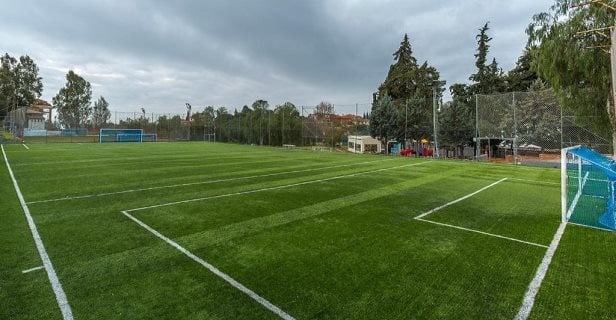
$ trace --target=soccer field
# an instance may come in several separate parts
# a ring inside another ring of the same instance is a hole
[[[56,144],[4,145],[7,158],[29,213],[25,214],[3,158],[0,168],[0,319],[146,319],[509,319],[516,317],[561,222],[559,170],[472,162],[350,154],[211,143]],[[616,314],[616,233],[568,224],[535,298],[530,319],[613,319]],[[31,233],[34,226],[48,259],[41,256]]]

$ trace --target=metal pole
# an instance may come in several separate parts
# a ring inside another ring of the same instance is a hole
[[[332,140],[332,148],[336,147],[335,146],[334,139],[334,128],[333,124],[332,115],[335,114],[335,107],[336,106],[332,105],[332,114],[330,114],[330,120],[329,118],[331,128]]]
[[[475,94],[476,110],[476,137],[475,141],[476,145],[476,159],[478,159],[480,155],[480,135],[479,124],[478,105],[478,94]]]
[[[433,133],[434,145],[435,151],[433,155],[436,157],[439,157],[438,147],[437,140],[437,126],[436,121],[437,123],[436,110],[436,93],[437,89],[436,84],[436,82],[433,86]]]
[[[407,97],[405,104],[405,125],[404,140],[404,144],[405,148],[407,147],[406,142],[407,144],[408,137],[407,139],[408,123],[408,101],[409,99]]]
[[[518,135],[517,130],[516,106],[515,92],[513,92],[512,95],[513,115],[514,125],[512,145],[513,153],[513,164],[517,164],[517,139]]]
[[[282,109],[282,127],[281,132],[282,136],[281,140],[281,144],[284,145],[284,121],[285,123],[284,117],[285,113],[284,106]]]
[[[354,147],[353,149],[355,154],[355,145],[357,140],[358,132],[358,123],[357,119],[358,115],[358,105],[356,102],[355,107],[355,138]],[[347,148],[348,146],[349,140],[347,143]]]

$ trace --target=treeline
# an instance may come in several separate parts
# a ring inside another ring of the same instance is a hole
[[[92,92],[90,83],[72,71],[67,72],[65,86],[59,90],[52,103],[56,110],[58,123],[61,127],[74,129],[90,127],[91,128],[99,128],[110,119],[109,103],[102,96],[92,104]],[[22,56],[17,59],[6,53],[0,58],[0,118],[4,118],[8,113],[20,107],[28,107],[35,103],[41,96],[43,89],[42,77],[39,76],[39,69],[36,63],[27,55]]]
[[[453,99],[443,105],[437,119],[440,146],[455,148],[473,144],[472,139],[475,135],[475,95],[484,95],[522,91],[539,91],[552,89],[565,110],[579,117],[591,117],[595,119],[589,129],[595,132],[611,132],[615,142],[616,113],[611,88],[610,57],[605,51],[609,46],[608,34],[616,18],[616,13],[612,7],[593,2],[572,1],[556,0],[548,12],[536,14],[527,29],[528,41],[514,68],[505,73],[495,58],[489,59],[490,43],[492,39],[489,35],[489,22],[482,26],[476,36],[475,72],[468,77],[470,83],[456,83],[447,87]],[[426,62],[419,64],[413,54],[409,40],[406,34],[394,56],[394,62],[390,67],[387,77],[374,95],[370,123],[370,135],[386,140],[410,140],[433,139],[433,105],[440,105],[442,93],[447,89],[437,69]],[[538,128],[554,128],[553,119],[547,118],[533,124]],[[543,106],[539,103],[522,106],[530,114]]]
[[[205,107],[202,111],[193,113],[187,112],[186,116],[174,115],[159,115],[143,113],[139,115],[135,114],[131,117],[117,120],[112,126],[120,128],[133,128],[144,129],[147,133],[157,133],[160,139],[181,140],[215,140],[221,142],[230,142],[279,146],[285,144],[335,146],[349,134],[368,134],[367,125],[357,122],[357,118],[345,119],[334,114],[334,109],[332,103],[322,102],[314,107],[298,107],[289,102],[271,107],[267,101],[259,99],[250,106],[245,105],[240,109],[231,111],[225,107],[216,108],[212,106]]]

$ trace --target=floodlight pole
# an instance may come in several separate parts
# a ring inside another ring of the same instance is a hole
[[[405,149],[407,146],[407,140],[408,122],[408,99],[409,101],[408,97],[405,102],[405,126],[404,139],[404,143]]]
[[[436,111],[437,111],[437,99],[440,95],[437,91],[437,89],[440,89],[440,86],[444,86],[447,82],[444,80],[434,80],[431,85],[432,85],[433,92],[433,131],[434,149],[435,147],[434,156],[439,158],[440,154],[438,146],[438,142],[437,121],[438,119]]]

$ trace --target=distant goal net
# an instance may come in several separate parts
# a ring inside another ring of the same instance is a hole
[[[616,162],[605,156],[589,148],[582,146],[577,146],[563,149],[562,148],[561,161],[562,214],[563,221],[590,227],[612,230],[616,230],[616,218],[614,214],[615,206]]]
[[[157,134],[148,134],[144,133],[142,129],[100,129],[99,136],[99,143],[110,142],[157,142]]]

